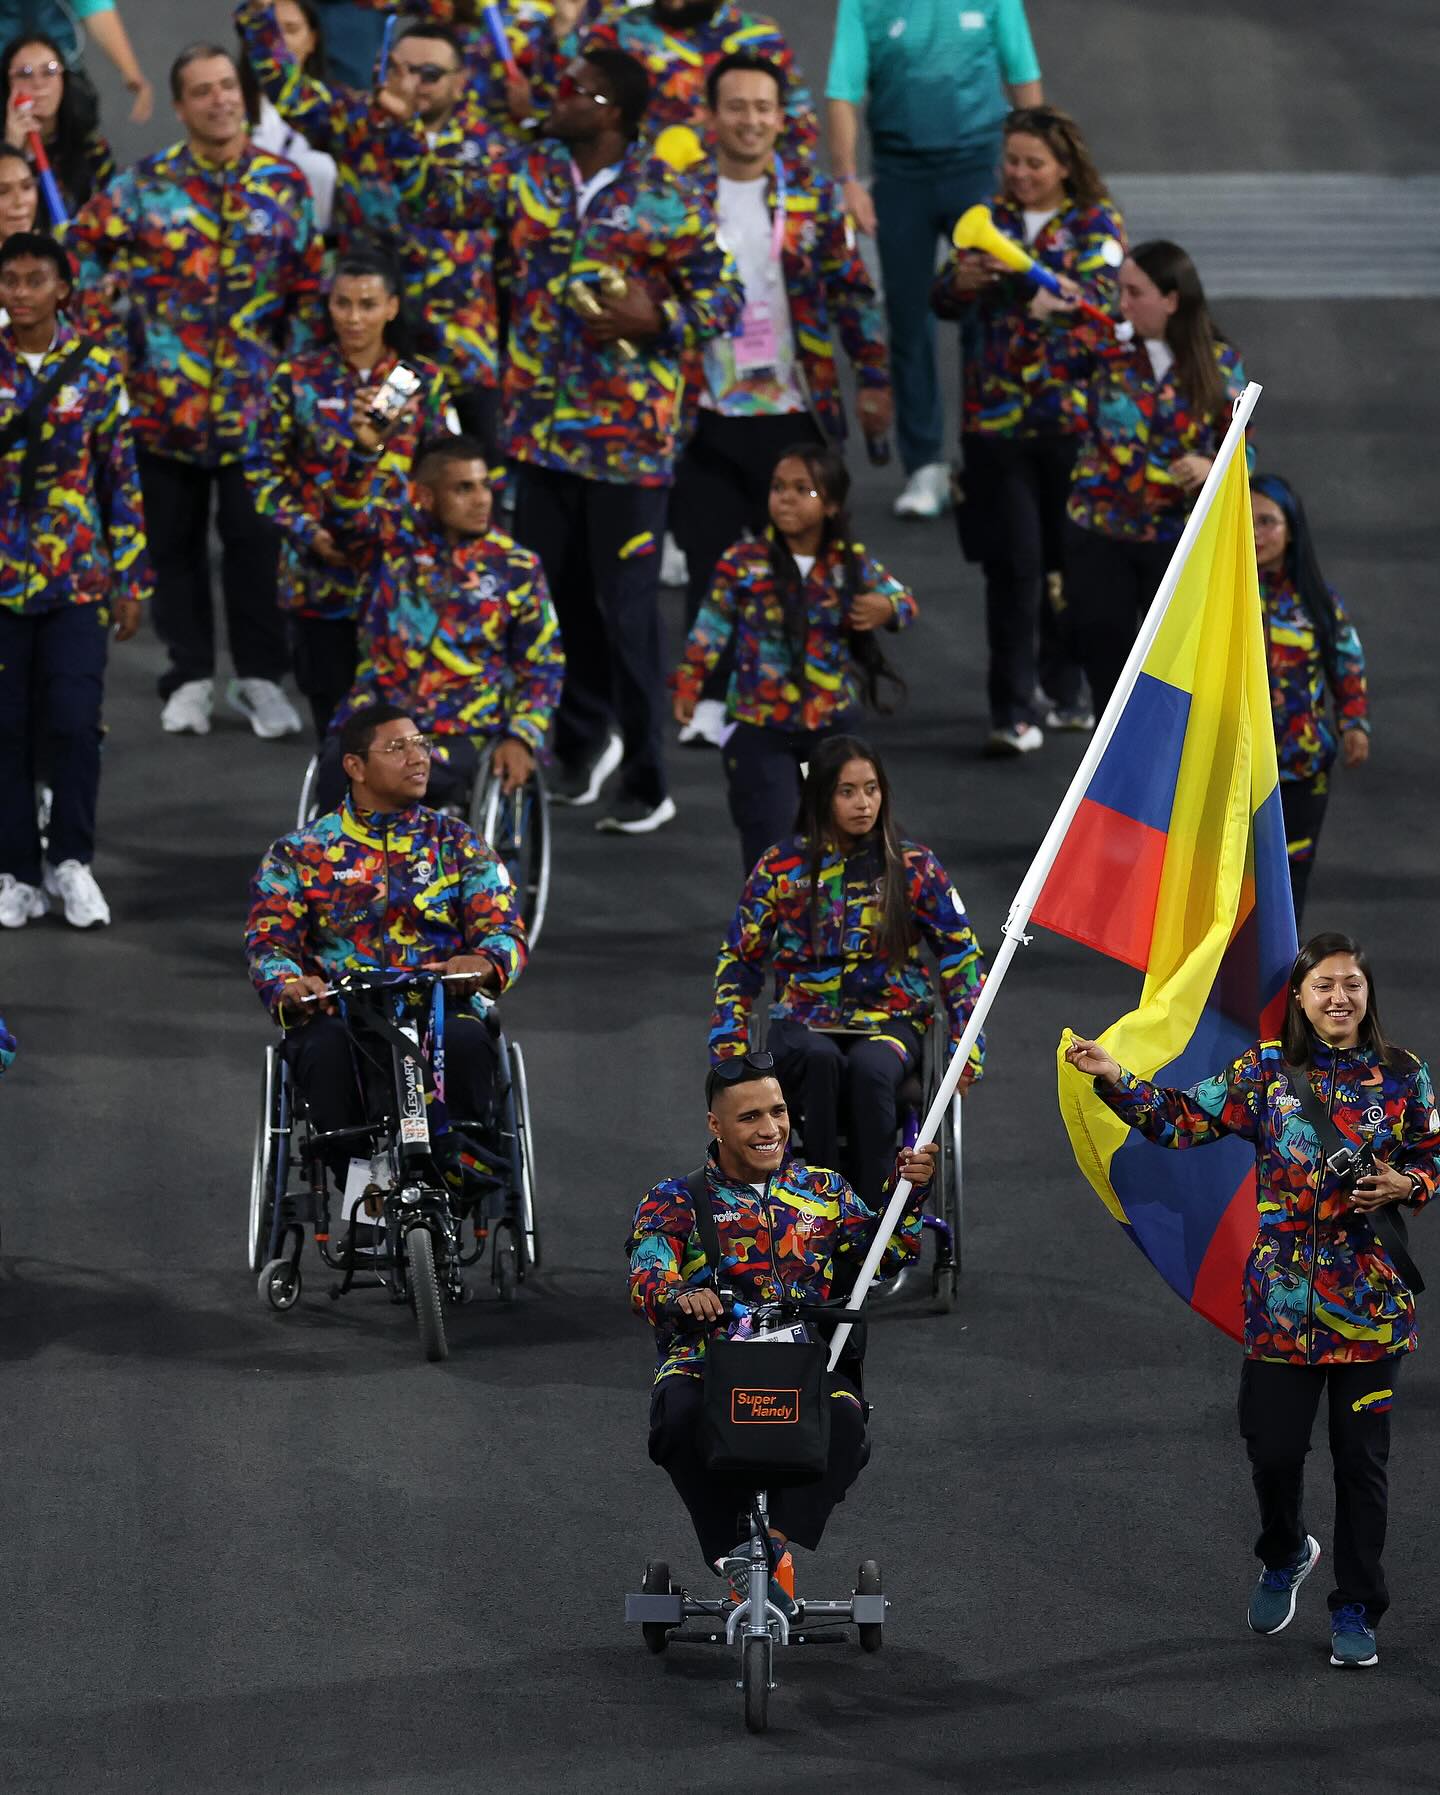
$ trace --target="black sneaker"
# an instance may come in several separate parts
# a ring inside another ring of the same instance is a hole
[[[547,782],[547,793],[554,802],[575,807],[585,806],[595,802],[605,781],[619,765],[623,757],[621,737],[612,735],[596,760],[588,766],[559,769]]]
[[[672,798],[666,796],[657,803],[631,796],[622,795],[606,815],[595,824],[597,832],[637,835],[655,831],[671,821],[676,816],[676,807]]]

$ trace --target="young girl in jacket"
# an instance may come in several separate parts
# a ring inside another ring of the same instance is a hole
[[[806,1155],[816,1165],[836,1166],[842,1114],[848,1124],[850,1180],[868,1203],[877,1202],[893,1162],[899,1086],[920,1057],[926,1027],[945,1027],[953,1045],[962,1035],[985,973],[981,949],[951,878],[930,849],[902,836],[894,817],[886,771],[874,749],[858,738],[837,735],[822,743],[809,764],[796,831],[762,854],[747,881],[717,964],[710,1054],[715,1063],[747,1052],[751,1009],[772,965],[776,984],[766,1040],[788,1098],[803,1117]],[[980,1075],[984,1041],[979,1042],[963,1077],[964,1088]],[[921,952],[927,946],[938,963],[938,989]]]
[[[1134,335],[1125,343],[1081,323],[1076,332],[1095,354],[1085,435],[1072,473],[1065,547],[1065,588],[1073,646],[1085,668],[1097,714],[1104,709],[1122,671],[1137,632],[1228,426],[1232,401],[1244,391],[1247,376],[1236,351],[1220,337],[1211,319],[1198,273],[1185,250],[1167,241],[1152,241],[1134,248],[1120,270],[1120,308]]]
[[[1277,476],[1264,474],[1251,481],[1252,511],[1267,649],[1288,860],[1297,925],[1301,916],[1328,800],[1330,772],[1338,752],[1347,768],[1362,765],[1369,755],[1369,708],[1362,645],[1342,602],[1321,573],[1303,505],[1289,484]],[[1332,701],[1338,721],[1339,739],[1329,713]]]
[[[1390,1417],[1404,1357],[1417,1346],[1414,1291],[1407,1284],[1393,1206],[1418,1207],[1434,1196],[1440,1171],[1440,1120],[1428,1067],[1385,1039],[1370,964],[1360,944],[1342,934],[1322,934],[1307,942],[1291,970],[1282,1040],[1261,1042],[1222,1072],[1186,1090],[1162,1088],[1129,1074],[1097,1041],[1073,1038],[1065,1055],[1123,1121],[1158,1145],[1188,1149],[1234,1135],[1254,1143],[1260,1226],[1244,1274],[1245,1350],[1238,1407],[1262,1521],[1255,1550],[1264,1568],[1250,1598],[1246,1621],[1256,1633],[1279,1633],[1294,1616],[1297,1589],[1321,1555],[1302,1518],[1303,1467],[1321,1394],[1326,1395],[1335,1485],[1335,1586],[1329,1598],[1334,1666],[1372,1666],[1378,1661],[1374,1630],[1389,1602],[1381,1558],[1385,1538]],[[1303,1113],[1308,1104],[1329,1115],[1345,1148],[1373,1145],[1373,1164],[1348,1170]]]
[[[1056,608],[1071,471],[1085,425],[1089,357],[1070,328],[1071,308],[980,251],[955,249],[931,292],[935,312],[962,321],[964,380],[964,502],[956,511],[963,553],[984,566],[992,754],[1024,754],[1043,745],[1043,728],[1084,729],[1093,722]],[[1065,281],[1068,294],[1109,310],[1116,305],[1125,229],[1076,123],[1063,113],[1042,105],[1010,113],[1004,129],[1003,190],[991,205],[995,227]]]
[[[801,769],[824,739],[854,728],[863,702],[880,710],[879,689],[882,680],[904,689],[879,648],[877,631],[900,629],[916,616],[915,597],[852,537],[846,506],[851,481],[840,456],[825,446],[806,442],[782,453],[772,476],[769,501],[771,527],[762,539],[742,538],[722,557],[673,679],[675,720],[688,724],[707,676],[733,638],[736,664],[726,700],[730,730],[723,752],[731,815],[740,833],[742,860],[747,872],[766,848],[792,830],[800,791]]]

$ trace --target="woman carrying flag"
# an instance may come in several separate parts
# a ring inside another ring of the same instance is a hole
[[[1381,1562],[1386,1530],[1390,1415],[1403,1356],[1416,1348],[1415,1293],[1424,1286],[1409,1257],[1396,1205],[1420,1206],[1434,1196],[1440,1176],[1440,1120],[1428,1067],[1384,1036],[1371,968],[1362,946],[1343,934],[1321,934],[1303,947],[1290,974],[1282,1039],[1261,1042],[1220,1073],[1186,1090],[1160,1088],[1125,1071],[1098,1041],[1073,1037],[1064,1055],[1123,1122],[1157,1145],[1186,1149],[1236,1135],[1254,1145],[1260,1226],[1244,1272],[1245,1349],[1238,1408],[1262,1520],[1255,1550],[1264,1568],[1250,1598],[1246,1621],[1255,1633],[1277,1633],[1293,1618],[1298,1587],[1319,1560],[1320,1546],[1302,1521],[1303,1466],[1321,1393],[1326,1394],[1336,1496],[1331,1664],[1366,1668],[1379,1662],[1374,1632],[1390,1600]]]

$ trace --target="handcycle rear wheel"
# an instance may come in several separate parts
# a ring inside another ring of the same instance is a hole
[[[745,1638],[742,1650],[742,1676],[745,1722],[748,1731],[759,1734],[767,1731],[771,1643],[768,1638]]]
[[[642,1589],[644,1593],[668,1595],[672,1592],[668,1563],[664,1561],[649,1561],[646,1566]],[[646,1648],[653,1654],[658,1655],[664,1652],[668,1645],[671,1629],[667,1624],[656,1622],[644,1622],[641,1627],[642,1637]]]
[[[426,1360],[432,1363],[444,1360],[448,1354],[441,1293],[436,1269],[433,1237],[427,1227],[420,1225],[408,1230],[404,1238],[410,1295],[413,1302],[421,1345]]]
[[[855,1594],[869,1596],[883,1594],[880,1570],[876,1561],[867,1559],[859,1566]],[[879,1651],[883,1643],[883,1623],[857,1623],[857,1631],[861,1649],[868,1653]]]

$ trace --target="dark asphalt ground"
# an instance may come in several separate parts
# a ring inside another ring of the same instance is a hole
[[[117,924],[85,937],[46,921],[0,943],[0,1003],[23,1047],[0,1093],[3,1607],[0,1640],[0,1785],[8,1791],[332,1791],[890,1789],[1329,1792],[1356,1786],[1440,1789],[1440,1564],[1431,1523],[1440,1456],[1440,1390],[1427,1353],[1409,1367],[1395,1419],[1390,1614],[1378,1673],[1342,1677],[1327,1668],[1323,1562],[1288,1633],[1262,1642],[1243,1628],[1254,1516],[1233,1410],[1237,1351],[1177,1303],[1123,1239],[1074,1168],[1054,1105],[1052,1048],[1063,1024],[1097,1029],[1130,1004],[1134,977],[1046,936],[1021,954],[993,1015],[991,1073],[968,1107],[969,1265],[956,1315],[885,1317],[872,1331],[875,1459],[802,1579],[812,1593],[848,1590],[858,1558],[878,1556],[894,1603],[885,1651],[800,1650],[783,1657],[769,1738],[744,1735],[729,1657],[700,1648],[651,1661],[620,1613],[650,1553],[700,1576],[680,1505],[643,1454],[650,1342],[624,1308],[622,1244],[634,1201],[656,1176],[694,1163],[704,1136],[699,1086],[712,954],[737,890],[736,855],[712,758],[675,756],[679,822],[657,839],[615,845],[562,815],[548,935],[505,1016],[531,1059],[548,1270],[510,1312],[486,1297],[451,1317],[451,1361],[424,1367],[406,1316],[373,1297],[327,1303],[319,1277],[288,1318],[259,1307],[241,1253],[264,1023],[238,953],[246,876],[291,815],[305,750],[260,742],[229,718],[205,741],[162,739],[151,690],[160,657],[150,639],[114,655],[99,872]],[[1354,929],[1372,945],[1393,1035],[1435,1054],[1433,563],[1436,315],[1431,305],[1227,304],[1223,322],[1266,390],[1257,419],[1262,464],[1293,476],[1310,501],[1330,578],[1353,600],[1373,672],[1376,752],[1363,773],[1339,779],[1308,921]],[[1418,4],[1145,7],[1038,0],[1031,12],[1052,92],[1090,123],[1103,168],[1412,169],[1430,165],[1436,30]],[[905,714],[878,727],[910,828],[950,865],[988,947],[1080,752],[1063,739],[1023,766],[985,763],[979,590],[946,525],[901,527],[888,518],[891,483],[865,472],[859,514],[872,545],[919,589],[924,617],[899,651],[913,691]],[[154,75],[177,38],[220,22],[217,9],[143,0],[143,45]],[[832,7],[775,0],[818,81]],[[1330,1499],[1322,1444],[1309,1523],[1329,1548]],[[1418,1256],[1440,1261],[1422,1221]]]

